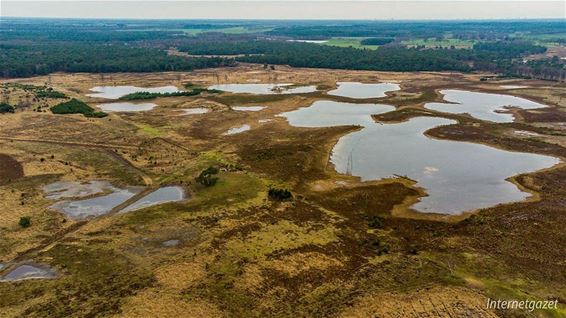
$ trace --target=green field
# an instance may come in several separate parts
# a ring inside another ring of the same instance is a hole
[[[471,40],[463,40],[451,38],[447,38],[439,40],[432,38],[426,39],[414,39],[400,42],[405,45],[409,47],[424,46],[427,48],[434,48],[436,47],[449,48],[453,46],[456,48],[471,49],[476,42]]]

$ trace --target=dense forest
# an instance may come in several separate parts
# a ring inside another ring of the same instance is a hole
[[[12,44],[0,44],[0,69],[3,77],[23,77],[48,74],[54,72],[93,72],[98,73],[121,72],[187,71],[202,68],[225,66],[230,66],[234,64],[234,60],[218,58],[187,58],[176,56],[168,56],[166,52],[156,48],[132,47],[121,44],[101,44],[103,45],[64,42],[66,43]]]
[[[191,21],[103,20],[27,19],[6,18],[0,25],[0,77],[23,77],[48,74],[52,72],[138,72],[183,71],[212,67],[233,66],[240,62],[271,64],[284,64],[299,67],[396,71],[489,71],[506,75],[561,80],[566,78],[566,60],[554,58],[525,59],[531,55],[544,53],[548,46],[566,42],[566,25],[561,21],[450,21],[428,22],[342,21],[241,21],[197,20]],[[347,47],[290,41],[298,39],[329,39],[340,36],[351,37],[360,45]],[[449,44],[467,40],[467,46],[443,45],[424,45],[420,43],[439,43],[443,41]],[[171,47],[189,55],[167,54]],[[376,50],[366,49],[366,45],[380,48]],[[223,55],[223,57],[212,57],[208,55]],[[411,41],[416,44],[402,44]]]

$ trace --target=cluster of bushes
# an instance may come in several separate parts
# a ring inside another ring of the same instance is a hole
[[[269,188],[268,193],[268,197],[273,200],[283,201],[292,199],[293,195],[292,194],[288,189],[278,188]]]
[[[67,96],[63,93],[56,91],[51,88],[41,88],[43,89],[36,90],[35,95],[39,98],[67,98]]]
[[[159,97],[187,96],[197,96],[203,92],[216,93],[220,91],[216,90],[210,90],[202,88],[194,88],[190,91],[181,91],[168,93],[146,92],[137,92],[125,95],[119,98],[122,100],[132,100],[149,99],[153,99]]]
[[[73,98],[69,101],[61,103],[52,107],[51,112],[55,114],[82,114],[86,117],[90,117],[99,118],[106,117],[108,114],[104,112],[96,111],[94,109],[83,102]]]
[[[3,103],[0,103],[0,113],[14,113],[15,108],[11,105],[5,102],[1,102]]]
[[[206,187],[210,187],[215,185],[219,178],[215,176],[219,173],[218,168],[211,166],[201,172],[195,179],[196,182]]]

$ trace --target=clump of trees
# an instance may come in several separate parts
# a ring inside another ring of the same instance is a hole
[[[55,114],[82,114],[86,117],[102,118],[107,116],[108,114],[104,112],[96,111],[85,103],[79,100],[73,98],[69,101],[61,103],[52,107],[51,112]]]
[[[274,188],[270,187],[268,191],[268,197],[272,200],[282,201],[289,200],[293,198],[292,192],[287,189],[283,188]]]
[[[21,217],[18,223],[20,227],[25,228],[31,226],[31,218],[28,216],[23,216],[25,217]]]
[[[210,187],[215,185],[219,178],[216,175],[219,173],[219,169],[215,167],[211,166],[209,166],[209,167],[201,172],[195,179],[196,182],[206,187]]]
[[[14,113],[15,109],[13,106],[5,102],[1,102],[3,103],[0,103],[0,113]]]
[[[125,95],[119,98],[122,100],[132,100],[149,99],[153,99],[159,97],[187,96],[196,96],[201,94],[202,92],[217,93],[220,91],[216,90],[210,90],[203,88],[194,88],[189,91],[181,91],[168,93],[168,92],[164,93],[152,92],[137,92]]]

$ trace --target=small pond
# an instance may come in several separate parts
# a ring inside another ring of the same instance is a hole
[[[57,200],[65,198],[70,198],[83,197],[100,194],[106,191],[112,191],[115,189],[108,181],[90,181],[86,182],[66,181],[58,181],[42,187],[45,194],[45,198],[52,200]]]
[[[509,113],[501,113],[506,110],[505,107],[518,107],[524,109],[532,109],[546,107],[546,106],[523,98],[510,95],[476,92],[457,90],[443,90],[439,91],[444,95],[444,100],[448,103],[429,103],[425,104],[426,108],[442,112],[461,114],[467,113],[476,118],[496,122],[513,122],[513,115]]]
[[[400,90],[399,84],[391,83],[370,83],[348,82],[338,82],[337,85],[338,85],[337,89],[332,90],[328,92],[329,95],[340,96],[344,97],[360,99],[371,98],[376,98],[387,97],[386,92],[396,91]]]
[[[87,94],[86,96],[98,98],[113,99],[117,99],[125,95],[138,92],[163,93],[171,93],[179,91],[178,87],[170,85],[172,86],[150,87],[122,86],[95,86],[89,90],[95,93]]]
[[[185,109],[181,110],[183,111],[182,115],[189,115],[204,114],[210,112],[210,109],[200,107],[202,108],[193,108]]]
[[[185,199],[185,192],[183,188],[178,186],[165,186],[167,187],[162,187],[152,192],[130,205],[125,208],[120,212],[129,212],[156,205],[168,202],[180,201]]]
[[[53,209],[62,212],[72,219],[81,220],[91,217],[95,217],[109,213],[113,209],[128,200],[141,191],[141,188],[125,188],[127,189],[112,188],[113,192],[109,194],[92,198],[81,200],[57,202],[50,207]]]
[[[19,265],[15,268],[9,272],[4,275],[0,280],[4,282],[24,280],[31,279],[53,279],[57,277],[56,271],[45,265],[39,264],[30,263],[26,264]]]
[[[98,104],[98,106],[102,111],[107,112],[136,112],[147,111],[151,110],[157,106],[157,104],[151,103],[143,103],[121,102],[114,103],[108,103]]]
[[[250,125],[244,124],[244,125],[237,127],[230,128],[229,130],[222,134],[225,135],[232,135],[237,134],[242,132],[247,131],[251,129]]]
[[[209,89],[213,89],[235,93],[264,94],[298,94],[311,93],[317,91],[316,86],[312,85],[306,86],[291,86],[294,85],[289,83],[277,84],[262,84],[259,83],[255,84],[222,84],[210,86]]]
[[[233,106],[232,109],[238,111],[255,112],[260,111],[266,108],[265,106]]]

